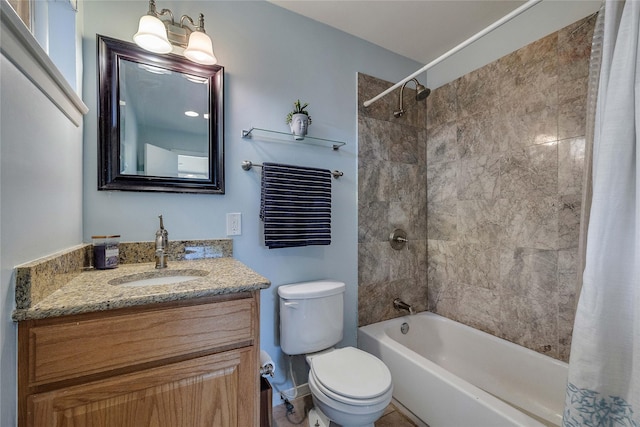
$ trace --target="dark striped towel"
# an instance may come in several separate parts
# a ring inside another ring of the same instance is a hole
[[[262,172],[260,217],[264,222],[264,231],[265,245],[271,249],[312,245],[329,245],[331,241],[331,172],[327,170],[307,167],[264,162]]]

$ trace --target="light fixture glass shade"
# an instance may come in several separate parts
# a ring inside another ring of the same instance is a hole
[[[206,65],[212,65],[217,63],[217,59],[213,52],[212,42],[210,38],[206,33],[199,31],[195,31],[190,34],[188,45],[184,52],[185,57],[194,62]]]
[[[138,32],[133,37],[136,44],[146,50],[156,53],[164,54],[172,51],[172,46],[167,37],[166,28],[160,19],[151,15],[145,15],[140,18]]]

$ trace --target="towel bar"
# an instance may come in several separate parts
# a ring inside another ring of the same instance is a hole
[[[246,171],[248,171],[253,167],[263,167],[263,165],[254,163],[248,160],[244,160],[242,163],[242,169]],[[345,174],[344,173],[340,171],[335,170],[331,172],[332,176],[336,179],[337,179]]]

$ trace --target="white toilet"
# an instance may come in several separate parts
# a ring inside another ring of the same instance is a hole
[[[373,427],[375,421],[381,416],[391,400],[393,390],[390,372],[381,360],[370,354],[353,347],[336,349],[332,347],[343,339],[343,297],[345,289],[345,283],[333,281],[315,281],[281,286],[277,290],[280,297],[280,343],[283,352],[289,355],[305,354],[310,367],[309,376],[309,384],[315,408],[309,412],[309,426],[329,427],[330,420],[345,427]]]

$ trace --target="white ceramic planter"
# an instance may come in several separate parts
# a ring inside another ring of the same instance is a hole
[[[292,119],[290,124],[290,128],[295,140],[303,140],[306,135],[309,124],[309,119],[307,115],[299,113],[297,114],[293,114]]]

